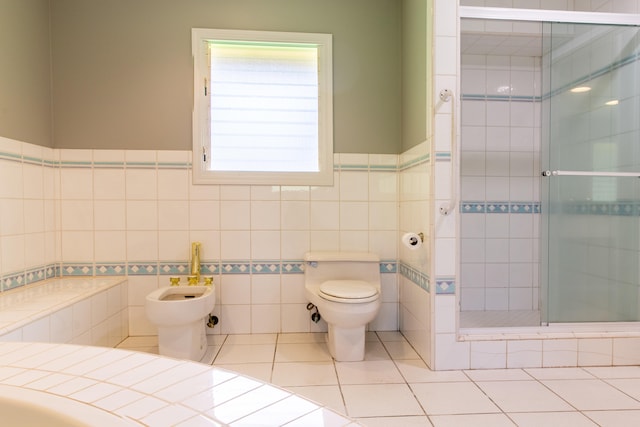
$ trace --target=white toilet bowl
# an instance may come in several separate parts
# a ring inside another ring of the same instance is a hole
[[[164,356],[197,361],[201,361],[207,351],[206,328],[205,323],[215,304],[215,294],[213,286],[166,286],[158,289],[147,295],[145,303],[146,314],[151,323],[157,326],[158,330],[159,354]]]
[[[367,253],[312,253],[305,255],[305,293],[310,302],[315,305],[328,326],[328,345],[331,355],[338,361],[360,361],[364,359],[365,347],[365,328],[377,315],[381,307],[379,259],[376,255]]]

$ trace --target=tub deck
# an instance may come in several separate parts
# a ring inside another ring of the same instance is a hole
[[[107,277],[67,277],[50,279],[0,293],[0,341],[18,341],[73,342],[100,345],[114,345],[118,335],[123,335],[114,331],[124,329],[123,323],[127,321],[127,277],[111,276]],[[126,338],[126,333],[119,340]]]

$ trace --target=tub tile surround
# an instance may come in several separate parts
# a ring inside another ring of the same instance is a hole
[[[334,411],[272,385],[219,368],[188,361],[183,361],[123,350],[60,344],[30,343],[0,343],[0,364],[3,368],[0,377],[0,383],[49,393],[74,400],[117,415],[135,425],[218,426],[234,424],[254,425],[260,420],[270,419],[270,425],[341,426],[359,425]]]
[[[114,347],[127,338],[129,330],[128,313],[128,290],[126,278],[114,276],[106,278],[87,278],[69,277],[48,279],[0,293],[0,341],[27,341],[82,344],[99,346]]]

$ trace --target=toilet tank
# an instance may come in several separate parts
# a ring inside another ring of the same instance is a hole
[[[378,287],[380,286],[380,259],[377,254],[366,252],[320,252],[307,252],[304,257],[305,265],[305,280],[307,284],[317,284],[322,283],[328,280],[361,280],[366,281]]]

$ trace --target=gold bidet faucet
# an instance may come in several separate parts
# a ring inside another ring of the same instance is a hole
[[[191,266],[190,270],[191,276],[196,276],[196,285],[200,282],[201,258],[201,242],[193,242],[191,250]]]

